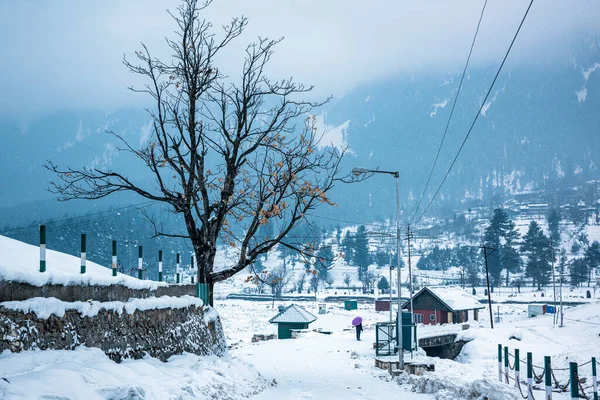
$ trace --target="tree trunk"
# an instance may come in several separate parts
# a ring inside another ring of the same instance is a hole
[[[212,271],[213,271],[216,253],[216,248],[205,245],[201,237],[193,237],[192,242],[196,259],[197,269],[197,284],[208,284],[208,302],[211,307],[214,305],[214,283],[210,276]]]

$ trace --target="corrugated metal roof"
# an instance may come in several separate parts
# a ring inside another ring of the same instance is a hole
[[[294,304],[292,304],[284,309],[269,321],[271,323],[310,323],[316,320],[317,318],[302,307]]]

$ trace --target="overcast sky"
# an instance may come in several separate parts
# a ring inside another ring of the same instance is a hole
[[[279,46],[269,70],[274,77],[292,76],[298,80],[316,86],[317,94],[342,95],[358,85],[390,77],[401,77],[431,71],[453,72],[462,69],[484,0],[370,0],[216,0],[204,14],[218,26],[234,16],[243,15],[251,18],[247,30],[221,59],[221,70],[235,75],[244,46],[258,36],[286,37]],[[166,55],[163,36],[172,36],[174,25],[164,9],[174,9],[178,1],[151,0],[104,1],[70,0],[0,0],[0,113],[23,116],[77,108],[107,109],[129,105],[140,105],[144,98],[128,92],[125,88],[136,81],[120,62],[124,54],[131,56],[143,40],[156,55]],[[584,33],[599,30],[600,0],[536,0],[510,59],[511,67],[524,68],[545,64],[554,57],[563,64],[556,47]],[[526,0],[489,0],[472,61],[474,68],[486,64],[498,65],[528,4]]]

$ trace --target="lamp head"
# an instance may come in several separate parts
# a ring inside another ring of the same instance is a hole
[[[360,176],[359,175],[368,173],[369,171],[368,169],[360,167],[354,167],[352,170],[352,174],[356,176]]]

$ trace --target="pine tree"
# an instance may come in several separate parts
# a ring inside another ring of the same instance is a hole
[[[546,217],[548,225],[548,229],[550,233],[551,237],[556,244],[556,245],[560,245],[561,239],[559,225],[561,218],[560,214],[556,208],[550,208]]]
[[[315,267],[319,272],[324,271],[331,269],[334,259],[334,255],[331,246],[327,245],[322,245],[317,252],[315,264]]]
[[[547,237],[543,233],[542,229],[536,221],[531,221],[528,231],[524,238],[522,250],[527,256],[526,271],[527,276],[533,279],[534,286],[537,284],[538,289],[548,284],[551,271],[549,242]]]
[[[484,236],[484,241],[487,246],[497,249],[498,256],[488,258],[488,267],[493,286],[500,285],[500,277],[503,269],[507,268],[507,274],[512,269],[520,269],[519,265],[504,263],[502,259],[509,259],[502,254],[505,253],[512,254],[518,238],[518,234],[513,223],[509,218],[505,210],[499,208],[494,210],[489,226],[485,229]]]
[[[377,288],[382,291],[390,290],[389,289],[389,283],[385,276],[381,276],[381,277],[377,285]]]
[[[588,288],[591,284],[591,274],[593,270],[597,270],[600,265],[600,244],[598,241],[594,241],[586,250],[584,258],[587,266],[588,284]]]
[[[510,273],[518,273],[521,269],[521,262],[519,253],[516,247],[520,236],[515,224],[512,220],[508,219],[503,229],[504,244],[499,249],[499,255],[502,267],[506,270],[506,286],[509,287],[509,277]]]
[[[378,267],[382,267],[388,265],[390,261],[390,257],[389,253],[383,250],[380,250],[375,253],[374,260]]]
[[[587,264],[584,258],[577,258],[573,259],[570,265],[570,282],[572,286],[580,286],[580,284],[586,281],[587,271],[588,269]]]
[[[460,246],[455,249],[457,262],[463,276],[464,282],[468,282],[474,288],[479,282],[479,274],[481,270],[482,264],[481,256],[478,248],[471,246]]]
[[[369,246],[368,241],[366,227],[362,225],[359,226],[355,235],[354,236],[354,263],[358,270],[358,280],[362,283],[364,288],[367,288],[369,285],[367,273],[370,262]]]
[[[564,283],[565,281],[564,276],[566,272],[568,261],[567,254],[565,249],[561,249],[557,269],[560,275],[560,281]]]
[[[347,232],[343,239],[341,243],[341,248],[344,255],[345,260],[348,265],[352,265],[354,263],[355,243],[354,237],[351,232]]]
[[[500,248],[503,233],[503,227],[508,221],[508,216],[504,210],[500,208],[495,209],[489,224],[484,233],[483,239],[486,245],[497,250]],[[488,268],[492,282],[492,286],[495,286],[500,283],[500,275],[502,272],[502,260],[498,257],[488,257]]]

